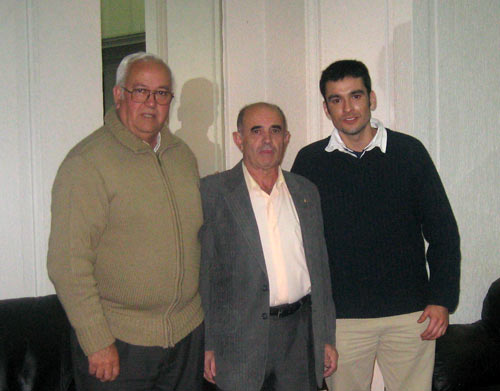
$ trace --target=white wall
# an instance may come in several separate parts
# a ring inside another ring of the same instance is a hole
[[[41,295],[54,291],[48,279],[45,266],[50,220],[50,191],[57,167],[71,146],[102,122],[102,95],[101,90],[99,0],[91,0],[86,2],[57,0],[43,1],[3,0],[0,4],[0,34],[2,38],[0,55],[2,86],[11,96],[0,94],[0,112],[2,120],[0,124],[1,155],[0,182],[1,205],[0,210],[0,246],[2,250],[0,261],[0,298]]]
[[[16,0],[0,2],[0,34],[2,38],[2,47],[0,51],[0,61],[2,68],[0,75],[1,84],[10,94],[0,94],[0,155],[2,159],[0,165],[0,246],[1,250],[0,275],[0,298],[13,297],[25,294],[33,294],[35,290],[35,271],[33,267],[34,249],[32,214],[32,193],[30,157],[30,119],[28,115],[29,99],[28,83],[29,79],[28,68],[28,58],[27,25],[25,5]]]
[[[166,4],[167,26],[167,61],[174,75],[175,98],[172,104],[169,125],[172,132],[183,139],[190,147],[198,158],[200,175],[204,176],[224,169],[224,142],[222,102],[223,98],[222,72],[221,9],[219,0],[190,0],[188,6],[185,0],[169,0]]]
[[[289,168],[293,161],[296,151],[307,142],[306,121],[306,79],[305,68],[306,60],[305,21],[304,17],[305,5],[303,1],[289,1],[281,0],[267,1],[263,0],[249,1],[236,0],[223,2],[224,71],[225,91],[224,89],[226,145],[226,167],[230,168],[241,159],[241,152],[233,145],[231,133],[235,131],[237,114],[244,105],[258,101],[268,101],[282,106],[289,123],[289,129],[292,135],[288,152],[285,157],[284,166]]]
[[[176,100],[170,126],[190,143],[199,155],[201,174],[232,166],[242,157],[232,143],[231,133],[235,128],[236,116],[242,105],[259,100],[268,100],[281,105],[287,115],[292,138],[284,163],[288,169],[302,145],[329,135],[330,125],[323,115],[317,85],[321,70],[335,59],[355,57],[365,62],[371,71],[380,106],[374,114],[388,126],[416,136],[427,146],[441,174],[461,230],[463,255],[461,298],[452,322],[471,322],[478,319],[482,300],[489,284],[500,275],[500,214],[498,191],[500,183],[498,156],[500,113],[499,84],[500,70],[498,22],[500,14],[500,2],[492,0],[441,2],[437,0],[349,0],[237,0],[198,2],[147,0],[152,4],[168,8],[168,30],[159,38],[168,40],[155,51],[164,51],[177,79]],[[0,298],[44,294],[52,289],[46,277],[45,260],[50,218],[50,190],[56,169],[69,148],[102,122],[99,1],[27,0],[5,0],[0,3],[0,56],[2,84],[13,96],[0,95],[0,144],[2,160],[0,167],[0,247]],[[189,125],[182,124],[182,96],[184,87],[188,88],[187,112],[196,112],[199,91],[208,91],[208,115]],[[222,12],[222,63],[218,27]],[[218,73],[222,65],[224,78]]]
[[[462,243],[462,270],[460,302],[456,314],[452,316],[452,322],[470,322],[479,319],[484,296],[491,283],[500,276],[500,199],[499,195],[500,177],[499,151],[500,137],[498,130],[500,123],[500,36],[499,32],[500,2],[496,0],[465,1],[443,2],[434,1],[420,2],[414,5],[414,17],[415,104],[415,119],[422,118],[421,122],[415,121],[415,133],[425,140],[437,164],[454,210],[460,228]]]

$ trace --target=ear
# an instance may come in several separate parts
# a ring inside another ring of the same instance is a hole
[[[376,95],[374,91],[371,91],[370,94],[370,110],[373,111],[375,110],[377,106],[377,102]]]
[[[286,147],[287,146],[290,140],[291,135],[289,131],[286,131],[284,139],[284,143]]]
[[[323,107],[325,114],[329,120],[333,120],[332,119],[328,110],[328,107],[326,101],[323,101]]]
[[[116,109],[117,108],[119,108],[123,95],[122,96],[123,92],[120,86],[116,85],[113,89],[113,96]]]
[[[236,145],[241,152],[243,152],[243,139],[241,133],[238,132],[238,131],[234,131],[232,135],[233,135],[233,140]]]

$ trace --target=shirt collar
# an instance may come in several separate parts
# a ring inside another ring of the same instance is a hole
[[[244,162],[242,162],[242,167],[245,180],[247,187],[249,191],[254,192],[260,193],[262,192],[267,195],[260,187],[259,185],[252,176],[249,172]],[[283,174],[281,168],[282,167],[278,167],[278,177],[275,184],[274,184],[272,192],[277,188],[282,186],[284,182],[285,183]]]
[[[162,133],[158,132],[157,137],[156,144],[154,148],[153,149],[154,152],[157,153],[161,145],[161,134]],[[150,144],[143,140],[144,143],[148,145]]]
[[[387,132],[381,121],[371,117],[370,122],[371,127],[377,128],[377,132],[368,145],[363,149],[363,153],[371,150],[377,147],[381,150],[382,154],[386,152],[387,142]],[[328,144],[324,151],[328,152],[332,152],[336,150],[349,154],[353,156],[356,156],[345,144],[340,137],[338,129],[334,127]]]

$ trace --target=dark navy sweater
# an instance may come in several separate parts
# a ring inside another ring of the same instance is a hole
[[[386,153],[382,153],[378,147],[365,153],[361,159],[339,151],[325,152],[329,138],[316,142],[299,151],[291,171],[310,179],[318,187],[321,197],[325,235],[329,256],[333,295],[337,310],[337,318],[371,318],[404,314],[422,310],[429,304],[443,305],[453,312],[458,303],[460,270],[460,253],[458,228],[443,186],[435,167],[425,147],[416,138],[389,130]],[[429,244],[426,252],[424,238]],[[430,279],[426,267],[426,261],[430,272]]]

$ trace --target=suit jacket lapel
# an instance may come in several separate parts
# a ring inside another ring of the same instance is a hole
[[[267,276],[267,271],[258,228],[244,176],[240,161],[230,172],[225,181],[227,191],[225,197],[228,206],[235,220],[240,227],[247,242],[250,251],[250,255],[254,257]]]

